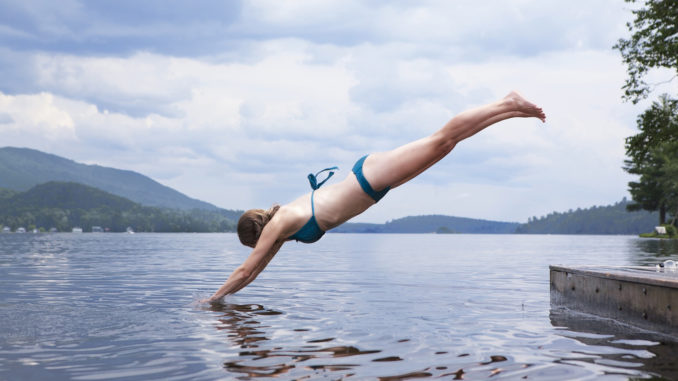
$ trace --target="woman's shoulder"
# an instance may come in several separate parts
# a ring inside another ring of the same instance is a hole
[[[292,220],[300,219],[304,219],[310,212],[310,204],[307,208],[301,201],[296,200],[292,202],[281,206],[277,213],[275,214],[274,219],[276,218],[282,222],[286,222]]]
[[[269,223],[273,223],[280,232],[282,236],[289,236],[295,233],[306,221],[310,216],[309,211],[307,211],[299,204],[293,202],[282,206],[281,206]]]

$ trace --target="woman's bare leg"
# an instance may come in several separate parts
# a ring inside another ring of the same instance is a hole
[[[363,173],[374,189],[378,191],[388,186],[394,188],[412,179],[446,156],[455,147],[457,143],[500,121],[516,117],[535,117],[545,122],[545,116],[542,110],[513,91],[504,98],[499,101],[463,112],[454,117],[439,130],[429,136],[407,144],[390,151],[371,154],[366,160],[363,167]]]

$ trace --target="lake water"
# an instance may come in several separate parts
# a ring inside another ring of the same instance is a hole
[[[250,252],[231,234],[0,234],[0,380],[163,380],[294,379],[407,379],[411,378],[476,379],[535,379],[540,380],[665,378],[678,380],[678,339],[621,326],[612,322],[550,306],[548,264],[647,265],[678,258],[678,243],[623,236],[458,235],[372,235],[328,234],[315,245],[288,243],[255,282],[217,308],[194,303],[212,293]]]

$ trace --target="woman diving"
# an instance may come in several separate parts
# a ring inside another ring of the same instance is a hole
[[[313,191],[283,206],[275,206],[268,210],[256,209],[245,212],[238,221],[238,237],[243,244],[254,249],[242,265],[235,269],[225,282],[206,302],[218,302],[223,296],[237,292],[254,280],[267,265],[285,242],[293,240],[309,243],[317,241],[325,232],[360,214],[376,203],[389,191],[409,181],[449,154],[457,143],[500,121],[516,117],[537,118],[545,123],[545,115],[541,108],[527,101],[516,92],[512,92],[501,100],[460,113],[431,135],[389,151],[370,154],[358,160],[349,174],[343,181],[320,188],[324,181],[318,184],[314,175],[308,175]]]

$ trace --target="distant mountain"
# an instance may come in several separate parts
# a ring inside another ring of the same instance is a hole
[[[623,200],[610,206],[594,206],[590,208],[573,210],[566,212],[554,212],[540,218],[530,218],[528,223],[501,222],[439,215],[413,216],[393,220],[384,224],[358,223],[347,223],[330,231],[337,233],[467,233],[508,234],[512,233],[533,234],[628,234],[634,235],[651,231],[658,221],[658,214],[644,211],[630,212],[626,211],[627,199]]]
[[[3,188],[0,188],[0,199],[12,197],[14,195],[18,192]]]
[[[13,230],[19,227],[45,229],[56,228],[60,231],[69,231],[74,227],[81,227],[85,231],[91,231],[92,225],[120,232],[131,226],[137,231],[152,232],[223,232],[235,230],[235,224],[228,211],[196,209],[190,211],[144,206],[126,199],[83,184],[68,182],[48,182],[34,187],[25,192],[13,192],[0,189],[0,226],[8,226]]]
[[[625,206],[629,203],[624,197],[623,201],[607,206],[594,206],[590,208],[573,210],[562,213],[554,212],[540,218],[532,218],[525,224],[520,225],[517,229],[516,233],[537,234],[637,234],[652,231],[654,226],[658,223],[658,214],[645,211],[628,212]]]
[[[346,223],[330,231],[336,233],[451,233],[500,234],[507,234],[514,233],[516,228],[521,224],[512,222],[503,222],[439,215],[427,215],[423,216],[411,216],[393,220],[383,224],[355,223]]]
[[[74,182],[88,185],[125,198],[143,205],[181,209],[185,210],[196,209],[217,210],[217,206],[191,198],[177,191],[136,172],[93,165],[86,165],[54,155],[31,149],[10,147],[0,148],[0,188],[5,188],[16,191],[25,191],[37,185],[51,181]]]
[[[87,210],[101,208],[116,210],[120,212],[124,212],[142,206],[122,197],[117,196],[89,186],[71,182],[48,182],[34,187],[25,192],[16,192],[13,196],[0,200],[0,211],[9,214],[31,209],[55,208],[66,209],[78,209]]]

